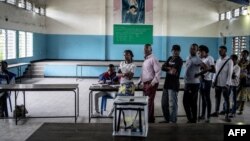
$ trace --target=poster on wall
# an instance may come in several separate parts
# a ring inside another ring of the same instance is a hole
[[[153,0],[114,0],[114,24],[152,24],[153,22]]]

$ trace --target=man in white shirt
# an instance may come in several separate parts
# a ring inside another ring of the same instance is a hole
[[[234,117],[237,109],[236,110],[237,102],[236,104],[237,96],[237,89],[239,85],[240,81],[240,72],[241,70],[238,64],[237,65],[238,57],[238,56],[234,54],[235,55],[231,55],[231,58],[233,62],[234,67],[233,65],[233,68],[232,83],[230,90],[230,95],[232,92],[233,96],[233,105],[232,110],[229,116],[230,117]]]
[[[213,78],[213,85],[215,88],[215,100],[216,98],[215,112],[210,116],[217,117],[218,117],[220,105],[221,98],[222,92],[225,102],[226,106],[225,107],[225,120],[228,122],[232,121],[231,120],[229,117],[229,108],[230,104],[229,99],[229,90],[232,83],[233,65],[233,63],[231,59],[226,55],[227,49],[225,46],[220,46],[219,50],[219,54],[220,56],[216,63],[215,69],[216,67],[216,72]]]
[[[154,100],[157,88],[158,88],[159,81],[160,79],[161,67],[159,61],[153,56],[152,52],[152,48],[150,44],[146,44],[144,47],[145,60],[144,61],[142,67],[142,73],[138,84],[143,83],[143,87],[144,95],[149,97],[148,109],[149,119],[149,123],[153,123],[155,122],[154,113]]]

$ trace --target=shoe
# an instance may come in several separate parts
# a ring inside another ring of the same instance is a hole
[[[149,120],[148,123],[155,123],[155,120]]]
[[[94,112],[92,115],[92,116],[97,117],[101,116],[102,115],[98,112]]]
[[[218,117],[218,114],[219,113],[215,112],[211,114],[211,117]]]
[[[235,117],[235,113],[230,113],[229,116],[229,118],[234,118]]]
[[[210,123],[210,119],[206,119],[205,122],[206,123]]]
[[[158,123],[169,123],[169,121],[167,121],[163,120],[165,121],[161,121]]]
[[[225,115],[225,111],[222,111],[218,114],[222,115]]]
[[[241,110],[238,114],[238,115],[242,115],[243,113]]]
[[[231,120],[227,115],[225,118],[226,123],[227,122],[231,122]]]
[[[204,120],[205,118],[203,115],[199,117],[199,120]]]

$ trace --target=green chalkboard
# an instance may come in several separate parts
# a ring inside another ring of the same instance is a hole
[[[153,25],[114,25],[114,34],[113,38],[114,44],[144,44],[148,43],[152,44],[153,42]]]

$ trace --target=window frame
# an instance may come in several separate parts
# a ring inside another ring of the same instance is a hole
[[[16,38],[17,36],[17,32],[16,30],[2,29],[0,30],[3,30],[5,34],[4,37],[5,41],[4,42],[5,44],[3,50],[3,58],[1,59],[6,60],[17,59],[17,42]],[[11,34],[12,31],[14,33],[11,35],[15,36],[11,39],[9,36]],[[9,55],[11,51],[12,50],[13,50],[13,52],[12,56]],[[12,43],[8,43],[11,41],[12,41]],[[14,48],[11,49],[11,47],[12,47]]]
[[[19,40],[18,38],[19,42],[18,47],[19,53],[18,54],[18,58],[24,58],[33,57],[34,54],[33,49],[33,44],[34,40],[33,42],[34,37],[32,32],[19,31],[18,35],[19,33]],[[20,33],[23,32],[24,34],[24,56],[21,56],[20,51],[21,50],[20,45]],[[31,34],[32,35],[30,40],[31,44],[31,51],[32,49],[31,54],[32,55],[29,55],[28,50],[29,50],[28,45],[29,44],[28,39],[28,34]]]

